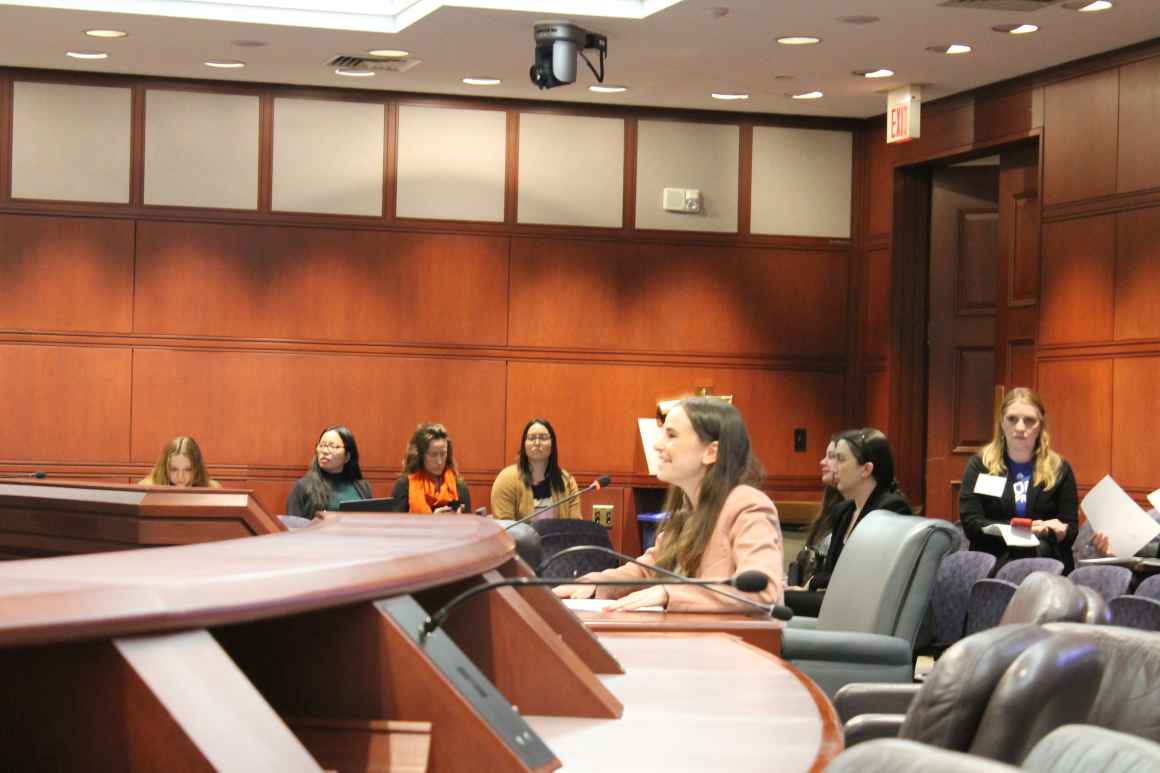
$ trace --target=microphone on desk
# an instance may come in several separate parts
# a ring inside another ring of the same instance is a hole
[[[547,566],[565,554],[580,552],[600,552],[639,566],[672,579],[676,584],[685,583],[689,584],[706,585],[708,590],[761,611],[773,618],[784,621],[790,620],[794,614],[793,610],[786,606],[773,603],[766,605],[715,587],[714,585],[728,584],[743,592],[754,593],[763,590],[769,583],[769,576],[758,570],[747,570],[740,573],[730,580],[723,582],[706,582],[692,579],[671,571],[641,561],[603,546],[593,545],[579,545],[560,550],[537,567],[537,574],[543,574]],[[550,578],[559,583],[566,582],[570,578]],[[587,582],[572,582],[581,585],[596,584]]]
[[[0,473],[0,479],[15,479],[24,478],[43,479],[47,477],[47,473],[43,471],[33,471],[35,472],[21,473]]]
[[[713,591],[712,585],[729,585],[745,592],[758,592],[768,585],[769,577],[758,570],[749,570],[730,578],[706,580],[689,578],[674,574],[672,579],[598,580],[574,584],[597,587],[603,586],[624,587],[689,584],[708,587]],[[434,631],[441,626],[454,608],[473,596],[501,587],[520,587],[553,586],[561,584],[559,578],[515,577],[486,583],[467,589],[450,600],[434,613],[428,616],[420,627],[419,638],[420,644]],[[740,601],[754,605],[753,601],[719,591],[718,592]],[[764,610],[765,606],[755,605]]]
[[[611,480],[610,476],[604,475],[594,480],[592,484],[557,501],[548,504],[536,509],[529,515],[519,519],[504,527],[505,531],[511,530],[517,526],[532,520],[539,515],[553,508],[571,501],[590,491],[598,491],[602,488],[610,484]]]

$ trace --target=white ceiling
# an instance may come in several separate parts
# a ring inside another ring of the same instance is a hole
[[[448,0],[446,5],[430,0],[414,4],[434,9],[397,33],[350,29],[333,29],[75,10],[84,7],[211,7],[222,3],[59,1],[41,4],[0,1],[0,65],[101,72],[591,103],[864,118],[885,112],[884,90],[909,83],[925,83],[924,99],[929,100],[1160,36],[1160,0],[1116,0],[1112,10],[1081,14],[1053,4],[1030,13],[941,7],[935,0],[684,0],[640,19],[568,15],[575,23],[608,36],[607,82],[630,87],[624,94],[598,95],[586,90],[595,80],[582,66],[576,84],[540,92],[528,81],[533,52],[532,23],[553,13],[551,0],[513,0],[531,11],[490,10],[497,0]],[[403,48],[423,63],[406,73],[380,73],[368,78],[344,78],[323,64],[338,54],[363,54],[372,48]],[[991,26],[1025,22],[1039,24],[1040,32],[1015,37],[991,31]],[[773,40],[787,34],[815,34],[824,40],[819,46],[786,47]],[[932,55],[925,47],[953,42],[970,44],[974,51],[960,56]],[[82,62],[65,57],[66,50],[95,49],[110,52],[107,60]],[[131,34],[116,41],[84,37],[83,29],[118,28]],[[201,64],[212,57],[245,60],[244,70],[217,70]],[[881,67],[895,70],[894,78],[867,81],[850,72]],[[725,103],[710,98],[710,91],[750,92],[750,100]],[[501,77],[499,87],[463,86],[462,76]],[[849,14],[878,16],[878,23],[855,25],[836,21]],[[349,1],[341,5],[391,8],[405,4],[384,0]],[[786,93],[822,89],[824,99],[799,102]],[[305,1],[253,0],[250,6],[309,6]],[[566,0],[569,8],[593,8],[597,1]],[[260,48],[236,46],[234,41],[263,41]],[[620,5],[643,5],[635,0],[619,0]],[[662,6],[666,0],[642,0]]]

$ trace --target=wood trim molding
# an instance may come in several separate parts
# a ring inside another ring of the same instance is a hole
[[[739,134],[738,185],[737,234],[740,239],[748,239],[751,235],[752,207],[753,123],[741,123]]]
[[[508,229],[514,228],[518,222],[518,191],[519,157],[519,112],[512,110],[507,111],[506,136],[505,194],[504,217],[504,226]]]
[[[1106,214],[1129,211],[1160,206],[1160,187],[1143,190],[1114,194],[1072,202],[1043,206],[1042,211],[1042,222],[1045,224]]]
[[[129,182],[129,207],[134,208],[143,207],[145,168],[144,167],[146,110],[146,90],[143,84],[137,83],[131,88],[130,123],[130,159]]]
[[[636,228],[635,214],[637,175],[638,141],[638,120],[634,118],[626,118],[624,122],[624,154],[622,180],[623,194],[622,229],[626,232],[633,232]]]
[[[273,97],[268,94],[260,94],[259,99],[259,121],[258,196],[257,208],[259,213],[269,215],[272,211],[273,146]]]
[[[13,108],[13,80],[6,74],[0,71],[0,205],[8,203],[11,199],[11,179],[13,128],[12,124]]]
[[[389,100],[385,107],[384,124],[384,166],[383,189],[383,219],[388,223],[397,223],[398,147],[399,117],[399,104]]]

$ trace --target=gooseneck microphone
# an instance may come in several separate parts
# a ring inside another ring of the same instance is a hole
[[[43,479],[47,477],[47,473],[43,471],[33,471],[35,472],[19,473],[0,473],[0,479],[18,479],[22,478]]]
[[[676,575],[671,579],[596,580],[577,584],[588,586],[640,587],[645,586],[687,584],[709,587],[711,591],[713,585],[729,585],[745,592],[757,592],[768,586],[768,576],[758,570],[749,570],[731,578],[706,580],[688,578]],[[468,599],[478,594],[502,587],[556,586],[561,584],[559,578],[517,577],[485,583],[467,589],[450,600],[434,613],[428,616],[420,627],[419,636],[420,642],[442,625],[452,610]],[[755,603],[741,597],[729,596],[738,600]]]
[[[639,566],[670,578],[677,583],[705,585],[709,591],[759,610],[771,617],[784,621],[790,620],[795,613],[789,607],[773,603],[766,605],[715,587],[714,585],[728,584],[743,592],[752,593],[761,591],[768,585],[769,579],[766,574],[758,570],[747,570],[738,574],[729,582],[705,582],[692,579],[666,569],[652,565],[605,547],[594,545],[578,545],[561,550],[537,566],[537,573],[542,574],[548,566],[558,558],[566,554],[580,552],[600,552]],[[558,583],[567,582],[570,578],[553,578]],[[572,583],[581,585],[596,584],[595,582]],[[644,584],[662,584],[660,583],[640,583]]]
[[[577,498],[590,491],[598,491],[602,488],[609,485],[611,481],[610,475],[603,475],[598,478],[590,485],[561,499],[536,509],[529,515],[519,519],[504,527],[505,531],[532,520],[539,515],[562,504],[569,502]]]

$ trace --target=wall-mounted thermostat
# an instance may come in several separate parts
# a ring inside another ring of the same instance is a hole
[[[665,211],[694,214],[702,212],[702,199],[700,190],[696,189],[670,188],[663,188],[662,206]]]

